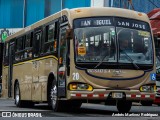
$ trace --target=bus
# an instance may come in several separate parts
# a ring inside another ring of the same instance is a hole
[[[3,85],[2,93],[4,97],[13,97],[15,100],[15,104],[19,107],[32,106],[36,103],[46,102],[54,111],[73,110],[80,108],[81,104],[87,102],[96,103],[100,103],[104,102],[109,103],[115,100],[118,112],[129,112],[132,106],[132,102],[143,101],[153,101],[155,98],[155,93],[146,91],[148,83],[154,82],[156,70],[155,63],[155,54],[154,43],[152,33],[150,26],[149,20],[146,14],[126,9],[102,7],[88,7],[84,8],[65,9],[31,25],[8,37],[4,45],[4,50],[3,73],[2,77]]]

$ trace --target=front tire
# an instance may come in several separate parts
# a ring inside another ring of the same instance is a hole
[[[56,81],[53,81],[52,84],[49,89],[49,103],[48,103],[55,112],[59,112],[64,110],[65,106],[64,101],[58,100],[57,92],[57,88]]]
[[[117,102],[117,108],[120,114],[121,113],[128,113],[130,110],[132,106],[132,102],[131,101],[127,101],[119,100]]]
[[[56,81],[53,81],[51,87],[50,86],[50,90],[49,94],[50,92],[49,97],[49,103],[48,103],[55,112],[70,111],[71,111],[71,112],[79,109],[82,103],[81,101],[67,100],[58,100],[58,98],[57,93],[58,95],[57,90],[57,88]]]

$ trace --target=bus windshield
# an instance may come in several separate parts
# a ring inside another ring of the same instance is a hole
[[[117,38],[119,42],[119,62],[122,63],[130,63],[130,61],[126,55],[124,54],[126,54],[132,59],[134,63],[139,64],[152,64],[152,60],[153,60],[152,56],[153,52],[152,48],[152,44],[150,32],[146,31],[139,30],[126,28],[118,27],[117,28]]]
[[[153,64],[153,54],[152,41],[151,37],[149,24],[145,22],[139,21],[138,20],[119,18],[108,17],[104,18],[92,18],[80,19],[74,20],[74,37],[76,62],[78,63],[85,62],[98,62],[119,63],[126,64],[131,63],[144,65],[148,64],[149,65]]]
[[[108,61],[109,62],[116,62],[116,58],[115,49],[116,51],[115,42],[115,37],[111,35],[111,32],[116,30],[115,29],[113,26],[104,26],[102,27],[97,27],[79,28],[75,29],[75,38],[76,36],[75,40],[76,54],[77,56],[76,61],[81,62],[96,62],[101,61],[105,56],[104,62]]]

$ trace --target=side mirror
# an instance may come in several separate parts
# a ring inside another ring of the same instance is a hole
[[[67,29],[66,32],[66,38],[68,39],[72,39],[73,37],[73,29]]]

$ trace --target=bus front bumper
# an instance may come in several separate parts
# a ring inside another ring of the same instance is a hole
[[[121,97],[120,99],[132,100],[135,101],[144,100],[148,100],[152,101],[151,100],[153,101],[155,98],[155,93],[143,92],[138,91],[140,90],[132,90],[134,91],[130,90],[103,90],[95,89],[97,90],[89,91],[69,91],[69,99],[79,99],[94,100],[103,100],[112,99],[116,99],[118,98],[114,98],[112,93],[122,93],[123,95],[122,99]]]

